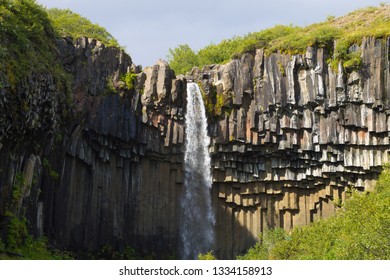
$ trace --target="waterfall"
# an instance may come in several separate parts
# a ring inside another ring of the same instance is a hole
[[[214,214],[211,203],[211,194],[212,178],[210,165],[211,161],[208,149],[211,140],[207,134],[207,120],[203,101],[199,86],[195,83],[187,83],[187,109],[185,117],[185,130],[186,134],[185,143],[184,170],[184,188],[180,203],[181,205],[181,222],[180,227],[181,249],[181,259],[196,259],[199,253],[205,253],[209,251],[213,248],[214,240],[214,227],[215,221]]]

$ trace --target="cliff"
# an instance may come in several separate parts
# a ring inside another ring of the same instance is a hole
[[[389,39],[364,38],[361,44],[353,46],[350,50],[361,52],[362,67],[349,73],[341,65],[333,70],[328,61],[330,54],[322,48],[309,47],[303,55],[265,54],[262,48],[222,65],[213,65],[193,70],[190,77],[176,76],[164,60],[141,71],[123,51],[113,47],[107,47],[95,40],[83,37],[76,40],[68,38],[56,40],[61,64],[72,77],[71,95],[67,97],[50,73],[35,73],[20,82],[14,95],[9,91],[7,75],[1,74],[0,130],[0,193],[1,233],[6,236],[8,214],[27,217],[31,231],[37,236],[46,236],[55,247],[83,252],[96,252],[108,246],[120,251],[130,245],[145,254],[155,253],[157,257],[166,257],[177,252],[178,236],[178,198],[183,186],[184,114],[186,107],[186,81],[190,78],[201,84],[209,111],[209,132],[212,137],[210,151],[212,156],[213,182],[212,198],[216,216],[216,252],[222,258],[231,258],[242,252],[254,243],[259,233],[269,228],[282,227],[287,230],[333,214],[339,203],[344,202],[349,187],[370,190],[388,159],[390,122],[389,117],[390,72]]]
[[[287,230],[295,226],[304,225],[321,218],[328,217],[334,213],[338,204],[345,200],[348,189],[352,187],[362,190],[371,190],[381,170],[381,166],[388,162],[389,132],[388,116],[389,112],[390,75],[389,68],[389,39],[364,38],[360,45],[351,46],[350,51],[361,52],[362,66],[357,71],[348,72],[339,64],[338,70],[333,70],[328,63],[330,57],[325,49],[309,47],[304,55],[290,55],[272,54],[267,57],[261,49],[252,54],[248,54],[225,65],[215,65],[198,73],[194,71],[194,77],[201,80],[207,94],[215,96],[214,113],[219,99],[223,100],[221,114],[210,122],[210,132],[213,137],[211,149],[213,160],[215,197],[218,221],[217,225],[218,245],[224,256],[234,256],[249,245],[262,231],[279,226]]]

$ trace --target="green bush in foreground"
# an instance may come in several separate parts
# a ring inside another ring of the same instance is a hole
[[[313,260],[330,259],[365,260],[390,259],[390,170],[387,166],[381,175],[373,192],[359,192],[352,189],[350,197],[346,201],[343,207],[338,211],[336,215],[327,219],[319,220],[310,225],[294,228],[291,233],[287,233],[280,229],[276,229],[272,231],[266,232],[260,237],[260,241],[243,256],[238,257],[238,259],[302,259]]]
[[[208,252],[204,254],[199,253],[198,256],[198,260],[217,260],[212,251]]]
[[[62,252],[58,250],[49,250],[46,238],[39,238],[37,239],[33,237],[28,233],[26,218],[19,218],[7,211],[6,215],[9,219],[7,230],[8,232],[6,240],[0,240],[0,259],[28,259],[32,260],[71,259],[74,257],[66,252]]]

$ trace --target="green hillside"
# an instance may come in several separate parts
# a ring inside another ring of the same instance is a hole
[[[182,73],[186,73],[196,66],[200,68],[205,65],[225,63],[235,57],[239,57],[241,54],[254,51],[255,49],[264,48],[267,54],[279,51],[283,53],[287,53],[296,54],[305,52],[307,46],[317,46],[325,48],[334,53],[334,59],[335,65],[338,61],[342,60],[347,68],[358,66],[359,62],[356,57],[356,54],[349,54],[348,49],[352,44],[361,42],[362,37],[369,36],[373,36],[379,38],[385,37],[390,35],[390,5],[383,4],[378,7],[370,7],[354,11],[345,16],[337,18],[329,16],[326,21],[310,25],[305,27],[280,25],[257,32],[250,33],[244,36],[236,37],[222,41],[218,44],[211,44],[196,52],[187,45],[181,45],[169,51],[168,59],[171,67],[177,74]],[[335,39],[338,43],[333,48]]]
[[[114,46],[119,47],[119,44],[107,30],[96,24],[92,24],[88,19],[84,18],[79,15],[68,10],[51,9],[47,10],[33,0],[0,0],[0,73],[4,73],[9,87],[14,91],[21,79],[28,76],[32,73],[47,72],[52,73],[59,86],[67,83],[66,75],[57,57],[56,40],[58,37],[69,36],[75,38],[82,36],[96,39],[109,46]],[[5,81],[0,81],[0,88],[4,86]]]
[[[54,28],[58,34],[58,35],[63,37],[68,36],[75,38],[83,36],[96,39],[108,46],[120,47],[117,41],[106,29],[102,27],[97,24],[93,24],[90,20],[81,16],[80,15],[69,10],[63,10],[54,8],[48,10],[48,14]]]

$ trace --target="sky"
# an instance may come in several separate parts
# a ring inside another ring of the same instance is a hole
[[[145,67],[155,64],[160,58],[167,60],[169,49],[173,49],[181,44],[187,44],[196,51],[212,43],[216,44],[224,39],[228,39],[234,36],[242,36],[248,33],[262,30],[278,24],[290,24],[303,26],[323,21],[329,16],[342,16],[356,9],[390,2],[381,0],[257,0],[200,0],[194,1],[176,0],[38,0],[36,2],[48,8],[54,8],[69,9],[106,28],[126,50],[135,64]]]

